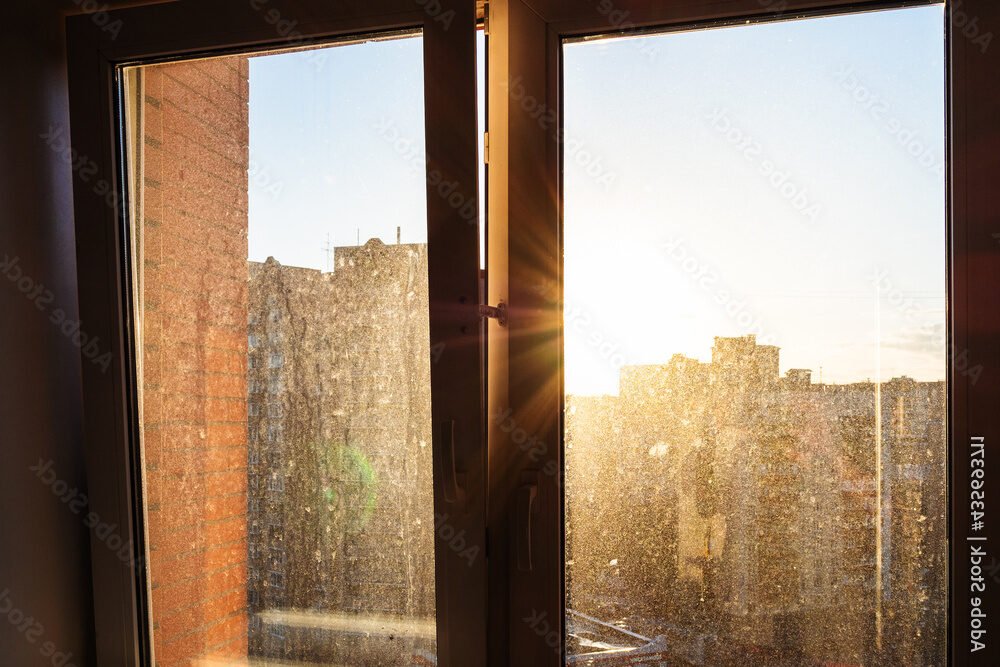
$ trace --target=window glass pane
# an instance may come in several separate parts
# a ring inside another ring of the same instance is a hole
[[[237,56],[147,66],[126,70],[128,156],[132,181],[131,210],[148,569],[155,658],[158,665],[226,664],[247,658],[269,664],[426,665],[435,663],[435,607],[422,40],[416,33],[295,51]]]
[[[565,52],[565,194],[566,580],[569,665],[944,665],[946,632],[946,347],[943,9],[930,7],[566,44]]]

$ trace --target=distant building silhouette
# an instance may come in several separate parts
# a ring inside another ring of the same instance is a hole
[[[882,384],[812,385],[809,370],[796,369],[779,378],[779,348],[757,345],[754,336],[715,339],[711,364],[677,355],[664,365],[622,368],[619,396],[568,397],[566,423],[568,591],[571,608],[598,617],[629,620],[632,629],[650,636],[671,634],[668,644],[692,664],[861,665],[941,664],[945,642],[945,384],[898,378]],[[612,657],[591,664],[616,664]]]
[[[675,354],[666,364],[623,367],[618,396],[566,397],[567,586],[576,636],[570,654],[587,654],[585,639],[627,628],[631,648],[620,653],[576,657],[573,665],[612,665],[645,653],[692,665],[893,665],[940,664],[945,640],[945,383],[897,378],[884,383],[813,384],[811,370],[795,368],[780,376],[780,350],[749,337],[716,338],[709,363]],[[370,242],[361,247],[335,249],[333,273],[283,266],[274,260],[249,265],[248,557],[251,655],[276,659],[404,666],[413,655],[434,655],[434,561],[427,270],[426,247]],[[358,639],[351,632],[374,619],[404,630]],[[646,646],[635,646],[637,636],[651,638]]]
[[[317,661],[348,661],[352,664],[410,664],[406,656],[433,649],[434,569],[429,327],[426,247],[422,245],[385,245],[374,239],[361,247],[335,248],[333,273],[284,266],[273,260],[249,264],[249,492],[250,654],[270,658]],[[349,630],[374,617],[423,620],[421,632],[359,639]],[[322,631],[326,618],[281,615],[292,610],[317,612],[346,621],[348,631]]]

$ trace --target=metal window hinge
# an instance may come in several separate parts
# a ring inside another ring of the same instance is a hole
[[[490,150],[490,146],[489,133],[488,131],[484,133],[484,164],[489,164]]]
[[[507,306],[504,302],[500,302],[497,306],[480,305],[479,311],[481,317],[489,319],[496,319],[501,327],[506,327],[508,322],[508,311]]]

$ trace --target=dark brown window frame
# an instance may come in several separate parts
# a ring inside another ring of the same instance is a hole
[[[931,2],[883,2],[834,0],[614,0],[608,3],[575,0],[490,0],[490,86],[497,90],[516,77],[520,86],[517,100],[503,94],[490,97],[489,262],[488,299],[509,303],[508,327],[490,323],[488,366],[490,478],[489,531],[495,546],[490,565],[491,643],[490,665],[528,665],[548,667],[565,664],[564,627],[562,452],[562,158],[558,133],[562,126],[561,86],[563,40],[589,35],[611,35],[645,29],[665,30],[935,4]],[[1000,91],[990,77],[1000,71],[1000,48],[984,49],[963,31],[974,16],[983,34],[1000,25],[1000,5],[989,0],[966,0],[958,11],[946,10],[948,184],[947,188],[948,316],[949,592],[948,649],[950,665],[1000,665],[1000,651],[993,641],[979,652],[970,652],[970,563],[967,538],[970,436],[984,436],[989,444],[1000,438],[1000,290],[1000,247],[995,233],[1000,204],[989,185],[1000,181],[1000,163],[990,158],[1000,147]],[[988,637],[1000,632],[994,617],[1000,613],[1000,594],[984,594]],[[528,95],[558,121],[543,124],[520,108]],[[521,447],[511,439],[511,423],[531,434],[537,446]],[[997,474],[987,475],[986,497],[998,498]],[[626,21],[612,21],[597,8],[609,5]],[[531,569],[523,568],[525,538],[530,546]],[[996,541],[1000,535],[995,521],[987,526],[988,537]],[[977,382],[966,370],[978,364],[984,369]],[[552,291],[533,289],[538,284],[553,285]]]
[[[467,571],[466,579],[445,588],[440,577],[449,571],[448,549],[438,544],[439,626],[442,665],[563,665],[562,488],[562,353],[560,295],[533,289],[543,279],[561,289],[561,153],[554,135],[561,123],[561,46],[564,38],[621,30],[596,10],[598,0],[492,0],[490,11],[490,81],[507,81],[515,71],[526,91],[560,119],[554,127],[543,127],[523,113],[498,84],[490,95],[489,264],[488,304],[509,303],[508,327],[490,321],[488,409],[484,416],[481,391],[466,392],[434,407],[436,461],[441,459],[442,422],[459,419],[458,453],[469,475],[465,534],[489,547],[489,612],[487,622],[485,571]],[[990,187],[1000,181],[1000,164],[990,158],[1000,150],[1000,95],[994,80],[1000,68],[1000,46],[982,53],[948,14],[948,233],[949,345],[986,369],[976,386],[954,363],[949,363],[950,542],[950,665],[997,664],[996,646],[974,655],[968,652],[969,565],[964,530],[970,436],[1000,437],[1000,346],[994,342],[1000,329],[1000,248],[994,234],[1000,206]],[[124,216],[78,178],[75,189],[81,315],[87,330],[111,347],[113,360],[109,373],[84,363],[85,442],[92,510],[116,524],[142,555],[132,332]],[[118,65],[230,51],[290,46],[250,3],[184,0],[111,13],[124,26],[116,40],[88,16],[71,18],[68,27],[74,149],[93,160],[118,193],[125,192],[119,172],[120,126],[115,78]],[[474,42],[472,35],[446,34],[417,0],[375,0],[337,3],[318,0],[271,0],[264,4],[300,18],[297,28],[307,39],[321,41],[391,29],[424,27],[429,161],[475,192],[476,155]],[[433,265],[455,280],[431,288],[444,327],[432,331],[432,340],[447,343],[434,377],[481,377],[481,346],[468,343],[479,325],[475,229],[429,195]],[[99,664],[147,665],[149,636],[143,576],[96,543],[92,557]],[[667,29],[745,19],[773,20],[775,4],[759,0],[615,0],[615,9],[628,13],[628,27]],[[783,0],[781,15],[831,13],[930,3],[835,0]],[[962,11],[985,25],[1000,26],[1000,5],[990,0],[964,0]],[[496,418],[504,413],[534,435],[542,447],[525,450],[512,443]],[[438,0],[464,27],[475,21],[473,2]],[[542,635],[522,621],[532,615],[545,614],[550,631]],[[989,631],[994,638],[999,604],[988,598]],[[489,428],[489,480],[485,479],[486,458],[478,434]],[[465,83],[452,89],[430,74],[434,70]],[[997,482],[987,478],[987,497],[997,497]],[[436,510],[444,500],[435,482]]]
[[[67,20],[73,150],[89,157],[117,197],[109,206],[107,194],[95,192],[92,179],[76,179],[74,188],[80,307],[83,326],[111,350],[112,362],[106,373],[94,364],[84,364],[84,436],[91,511],[117,526],[123,541],[133,544],[135,568],[93,539],[91,551],[97,657],[98,665],[140,666],[152,664],[147,592],[136,382],[134,321],[132,302],[120,84],[121,66],[259,50],[307,46],[376,33],[421,29],[424,43],[427,172],[457,182],[466,202],[478,197],[478,154],[475,3],[452,0],[349,0],[341,2],[318,0],[183,0],[109,12],[107,18],[81,14]],[[431,370],[435,513],[448,514],[455,531],[464,531],[467,544],[485,552],[485,451],[482,418],[482,343],[478,229],[429,184],[427,195],[432,347],[436,352]],[[437,532],[435,539],[438,650],[440,665],[456,666],[485,663],[486,640],[486,558],[469,563]],[[462,506],[449,502],[442,486],[445,453],[464,472]],[[295,21],[295,31],[281,35],[267,11]]]

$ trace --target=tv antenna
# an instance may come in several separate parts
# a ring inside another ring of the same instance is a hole
[[[333,246],[332,248],[330,233],[327,233],[326,238],[326,243],[322,249],[324,253],[324,265],[328,273],[331,269],[332,256]]]

